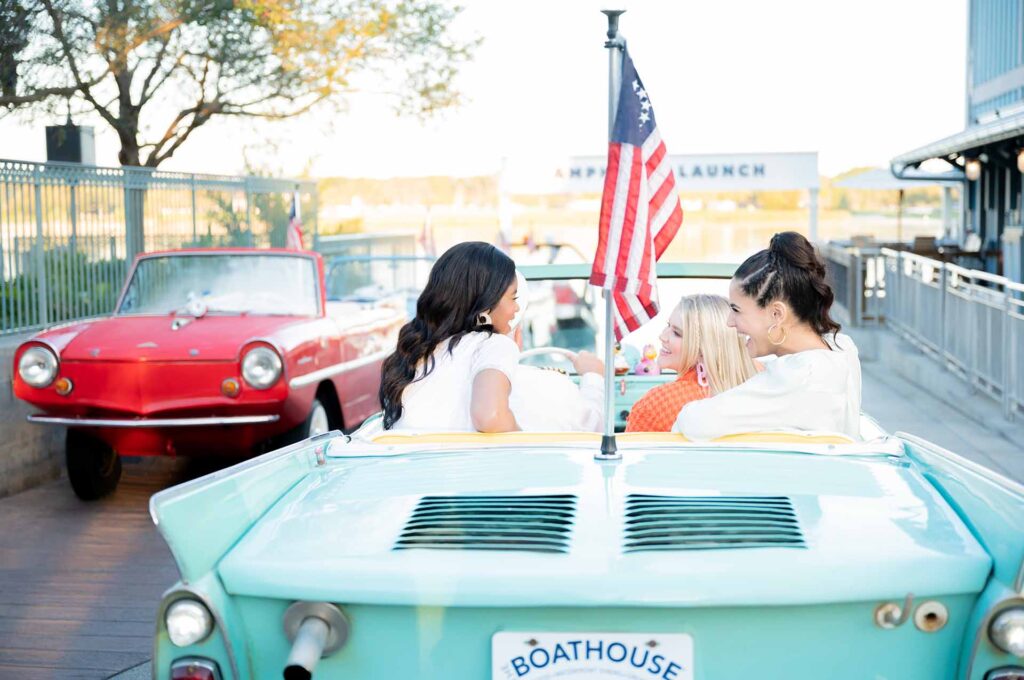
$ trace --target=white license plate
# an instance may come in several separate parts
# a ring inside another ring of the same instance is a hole
[[[499,632],[492,635],[492,680],[543,680],[562,677],[596,679],[693,680],[693,640],[689,634],[657,634],[582,632],[564,633],[537,632]]]

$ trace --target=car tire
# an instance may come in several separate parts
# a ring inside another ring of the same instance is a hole
[[[116,489],[122,474],[122,465],[120,457],[113,449],[104,442],[87,434],[70,429],[67,433],[65,450],[68,475],[74,493],[82,500],[89,501],[101,498],[111,493]]]
[[[300,442],[310,437],[330,431],[330,417],[324,404],[318,399],[314,398],[310,408],[310,412],[305,420],[281,437],[279,445],[283,447]]]
[[[301,438],[303,439],[325,433],[330,431],[330,419],[326,408],[318,399],[314,399],[311,408],[310,413],[305,423],[305,435]]]

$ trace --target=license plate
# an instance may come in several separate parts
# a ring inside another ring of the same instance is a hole
[[[543,680],[563,677],[596,679],[693,680],[693,641],[689,634],[660,634],[581,632],[567,633],[534,632],[497,632],[492,637],[492,680]]]

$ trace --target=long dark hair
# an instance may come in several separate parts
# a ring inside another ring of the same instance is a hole
[[[401,399],[404,389],[412,382],[429,374],[434,368],[433,352],[441,342],[450,339],[449,352],[453,350],[465,334],[474,331],[494,332],[493,326],[479,324],[480,314],[496,306],[516,277],[514,261],[492,245],[482,242],[463,242],[449,249],[433,264],[427,284],[418,298],[415,318],[400,329],[395,352],[383,361],[379,399],[384,412],[383,429],[390,429],[404,412]],[[424,362],[424,370],[418,379],[416,375],[420,362]]]
[[[768,249],[760,251],[746,259],[735,272],[734,278],[739,281],[741,290],[756,301],[762,309],[775,300],[784,300],[800,320],[806,322],[820,335],[839,333],[840,325],[829,315],[834,299],[834,294],[828,281],[824,262],[809,241],[797,232],[783,232],[773,235]]]

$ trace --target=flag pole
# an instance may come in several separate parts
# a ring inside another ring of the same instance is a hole
[[[602,439],[600,452],[594,456],[598,460],[620,460],[622,455],[617,452],[614,430],[615,417],[614,408],[614,379],[615,375],[614,356],[614,303],[612,291],[605,288],[603,292],[605,303],[605,349],[604,358],[605,368],[604,381],[605,403],[605,431]],[[608,138],[612,138],[621,85],[622,55],[624,40],[619,36],[618,27],[619,18],[626,10],[602,10],[608,21],[607,39],[604,47],[609,50],[609,91]]]

